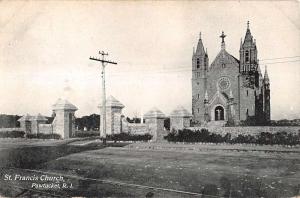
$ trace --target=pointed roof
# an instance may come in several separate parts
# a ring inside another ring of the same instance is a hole
[[[205,100],[208,100],[208,93],[206,89],[205,94]]]
[[[52,107],[53,107],[53,110],[73,110],[75,111],[79,109],[68,101],[69,100],[59,98],[56,102]]]
[[[165,114],[155,107],[152,108],[152,109],[147,112],[144,116],[144,118],[164,118],[166,117]]]
[[[170,117],[192,117],[192,114],[187,111],[183,106],[178,106],[176,109],[171,112]]]
[[[232,89],[230,89],[229,98],[233,98],[233,94]]]
[[[252,45],[253,43],[253,35],[252,37],[249,25],[249,20],[247,23],[247,28],[243,44],[243,47],[248,47]]]
[[[264,77],[265,82],[269,82],[269,78],[267,70],[267,66],[265,66],[265,70]]]
[[[115,107],[124,108],[125,106],[119,101],[114,97],[111,95],[110,96],[106,98],[106,107]],[[100,104],[99,103],[98,108],[101,108],[102,106],[102,104]]]
[[[32,117],[30,114],[25,114],[25,115],[18,119],[18,121],[29,121],[33,118]]]
[[[44,116],[39,113],[38,115],[32,117],[32,120],[41,121],[48,121],[48,119]]]
[[[201,33],[200,31],[199,38],[199,39],[196,50],[196,54],[199,54],[204,55],[205,53],[204,45],[203,45],[201,37]]]
[[[124,108],[125,106],[119,101],[117,99],[111,95],[106,99],[106,106],[113,107],[119,107]]]

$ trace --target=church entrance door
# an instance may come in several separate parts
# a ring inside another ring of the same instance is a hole
[[[217,106],[215,109],[215,113],[214,111],[215,115],[215,121],[222,120],[224,120],[224,108],[221,106]]]

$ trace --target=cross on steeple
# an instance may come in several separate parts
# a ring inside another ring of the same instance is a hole
[[[248,20],[247,23],[247,29],[249,29],[250,22]]]
[[[226,36],[224,33],[224,31],[222,31],[222,35],[219,37],[222,38],[221,48],[224,52],[225,48],[225,43],[224,39]]]
[[[222,31],[222,35],[219,37],[222,38],[222,43],[224,43],[224,39],[226,36],[224,33],[224,31]]]

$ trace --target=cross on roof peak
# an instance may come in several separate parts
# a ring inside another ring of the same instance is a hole
[[[222,31],[222,35],[219,37],[222,38],[222,43],[224,43],[224,39],[226,36],[224,33],[224,31]]]

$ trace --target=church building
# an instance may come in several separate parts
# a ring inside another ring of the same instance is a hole
[[[222,31],[221,40],[221,50],[210,65],[207,50],[205,51],[203,43],[200,35],[196,50],[193,51],[192,62],[192,105],[193,123],[196,125],[216,125],[220,126],[229,125],[238,125],[243,123],[247,123],[251,125],[260,125],[267,124],[270,120],[270,84],[266,66],[265,72],[263,78],[260,68],[257,53],[256,41],[251,34],[248,21],[244,40],[241,39],[239,54],[240,54],[239,60],[226,51],[225,42],[226,35]]]

